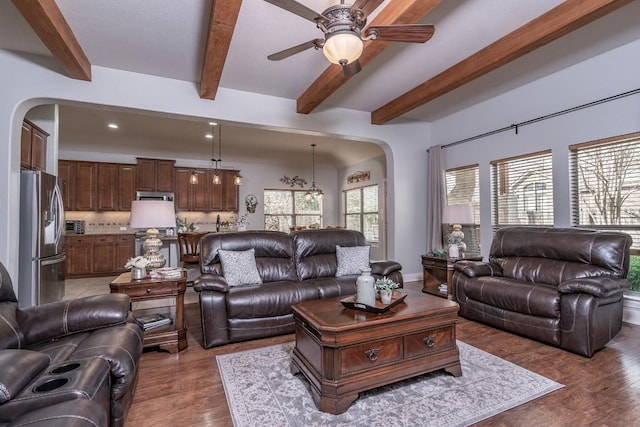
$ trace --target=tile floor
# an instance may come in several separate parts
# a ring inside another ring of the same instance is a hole
[[[65,280],[65,295],[64,300],[75,299],[81,297],[110,293],[109,283],[118,276],[106,276],[99,277],[72,279]],[[134,303],[132,309],[137,309],[159,307],[168,306],[173,304],[173,300],[169,299],[160,299],[156,300]],[[185,295],[185,304],[198,303],[198,294],[193,290],[191,286],[188,286]]]

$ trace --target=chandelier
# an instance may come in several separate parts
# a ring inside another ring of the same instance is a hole
[[[306,200],[315,200],[322,199],[324,195],[322,190],[316,186],[315,177],[315,150],[316,144],[311,144],[312,150],[312,182],[311,186],[304,196]]]

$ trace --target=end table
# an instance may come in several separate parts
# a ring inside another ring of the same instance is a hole
[[[423,275],[423,287],[422,292],[454,300],[453,289],[453,282],[452,280],[454,268],[454,263],[461,260],[468,260],[481,261],[483,257],[467,255],[463,258],[443,258],[426,255],[422,255]],[[441,288],[441,285],[446,285],[446,291],[443,291],[444,287]]]
[[[184,318],[184,294],[186,290],[186,275],[183,271],[181,278],[159,279],[146,278],[137,280],[131,278],[131,272],[124,272],[110,283],[111,293],[124,293],[130,296],[132,302],[159,299],[174,299],[175,306],[137,310],[133,314],[138,316],[161,312],[174,320],[171,324],[145,330],[144,335],[144,348],[157,347],[175,353],[187,348],[186,324]]]

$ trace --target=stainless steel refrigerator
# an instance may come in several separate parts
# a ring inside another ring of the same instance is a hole
[[[21,307],[29,307],[60,300],[64,297],[64,267],[65,263],[64,240],[65,227],[63,202],[57,177],[43,172],[23,170],[21,174],[20,193],[20,222],[18,299]]]

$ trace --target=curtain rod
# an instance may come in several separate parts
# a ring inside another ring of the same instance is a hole
[[[475,140],[514,129],[517,135],[520,127],[535,123],[562,115],[614,100],[640,93],[640,88],[615,95],[595,101],[573,107],[540,117],[515,124],[471,137],[460,140],[441,146],[443,149]]]

